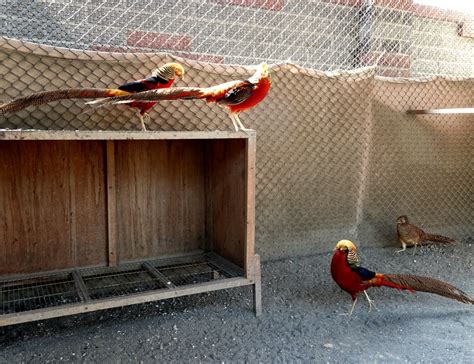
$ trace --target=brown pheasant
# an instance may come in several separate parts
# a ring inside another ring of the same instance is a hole
[[[415,253],[417,245],[424,245],[429,242],[434,243],[441,243],[446,244],[455,242],[455,240],[441,235],[432,234],[424,232],[422,229],[414,225],[410,224],[407,215],[403,215],[397,218],[397,227],[398,237],[400,242],[402,246],[402,249],[395,251],[398,253],[406,250],[406,247],[414,247],[413,255]]]

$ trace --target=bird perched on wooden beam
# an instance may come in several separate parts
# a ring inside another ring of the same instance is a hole
[[[185,72],[183,67],[178,63],[168,63],[156,69],[155,69],[150,77],[143,79],[126,83],[115,89],[85,88],[74,88],[59,90],[40,92],[29,96],[16,98],[10,102],[0,105],[0,113],[5,114],[19,111],[29,106],[38,105],[66,99],[85,98],[99,98],[91,102],[100,104],[104,102],[105,98],[130,94],[150,90],[161,89],[170,87],[174,82],[176,77],[183,77]],[[138,115],[140,119],[142,130],[146,130],[144,116],[148,115],[146,112],[157,103],[155,102],[134,102],[128,106],[138,109]]]
[[[380,287],[382,286],[404,290],[426,292],[435,294],[459,301],[468,304],[474,304],[474,300],[461,290],[445,282],[432,278],[406,274],[383,274],[374,272],[360,266],[357,249],[354,243],[348,240],[341,240],[336,245],[331,263],[331,275],[335,282],[345,291],[351,295],[353,303],[348,316],[351,316],[356,303],[358,294],[364,292],[369,304],[369,312],[374,305],[373,300],[370,299],[366,291],[369,287]]]
[[[115,104],[149,101],[171,100],[184,99],[188,100],[193,99],[204,99],[209,103],[215,102],[220,106],[227,109],[234,127],[236,131],[241,130],[250,130],[243,126],[238,116],[240,112],[247,110],[255,106],[265,98],[271,86],[271,81],[267,63],[261,63],[257,68],[256,72],[247,80],[237,80],[228,82],[214,86],[205,88],[191,87],[175,87],[171,89],[163,90],[154,90],[141,92],[130,95],[118,96],[105,100],[106,103],[117,103]]]
[[[409,223],[408,217],[406,215],[402,215],[397,218],[397,228],[398,238],[402,246],[402,249],[396,251],[396,253],[400,252],[405,251],[407,246],[414,247],[413,254],[415,254],[416,249],[417,245],[425,245],[430,243],[440,243],[445,244],[454,243],[456,240],[440,235],[432,234],[424,232],[421,228]]]

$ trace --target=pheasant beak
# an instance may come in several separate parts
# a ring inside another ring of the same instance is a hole
[[[260,64],[261,75],[260,78],[264,78],[269,76],[268,64],[264,62]]]
[[[185,76],[185,71],[184,67],[180,66],[178,63],[179,67],[177,67],[176,71],[176,75],[182,79],[184,82]]]

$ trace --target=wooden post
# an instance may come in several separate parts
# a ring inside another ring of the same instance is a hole
[[[247,138],[247,150],[246,157],[247,161],[246,172],[246,222],[245,261],[245,267],[244,267],[247,277],[252,276],[254,267],[252,265],[254,264],[255,244],[255,174],[256,152],[256,142],[255,133]]]
[[[262,313],[262,304],[261,281],[261,268],[260,257],[257,253],[256,255],[255,253],[253,261],[254,267],[254,277],[253,275],[254,284],[253,288],[254,294],[254,308],[255,314],[258,318]]]
[[[246,252],[245,267],[246,277],[252,281],[253,281],[254,305],[255,314],[258,318],[262,313],[261,277],[260,256],[255,253],[255,176],[256,154],[256,138],[254,133],[247,140],[247,154],[246,197],[247,201],[246,208]]]
[[[106,156],[107,164],[106,162],[107,178],[107,208],[108,244],[108,262],[109,266],[116,266],[118,263],[117,240],[117,227],[116,194],[116,183],[115,160],[115,145],[113,140],[106,140]]]

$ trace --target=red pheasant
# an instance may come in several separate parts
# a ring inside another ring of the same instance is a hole
[[[104,101],[107,103],[115,103],[119,104],[123,103],[132,104],[137,102],[185,99],[205,99],[208,103],[215,102],[228,110],[235,130],[250,130],[243,126],[238,116],[240,112],[250,109],[259,103],[266,97],[271,85],[271,80],[269,74],[267,63],[262,63],[258,67],[255,73],[248,80],[236,80],[210,87],[205,88],[187,87],[176,87],[164,90],[155,90],[142,92],[129,95],[113,97]]]
[[[474,300],[457,288],[445,282],[432,278],[413,275],[399,274],[383,274],[374,272],[360,266],[355,244],[348,240],[342,240],[337,243],[331,264],[331,275],[335,282],[345,291],[351,295],[353,302],[349,315],[351,315],[356,303],[358,294],[363,291],[369,303],[369,313],[374,304],[367,294],[366,290],[371,287],[380,287],[382,286],[404,290],[426,292],[436,294],[468,304],[474,304]]]
[[[144,91],[167,88],[172,85],[176,77],[182,77],[185,72],[183,67],[177,63],[168,63],[152,71],[152,76],[147,78],[123,84],[116,89],[82,88],[74,88],[59,90],[41,92],[24,97],[17,98],[6,104],[0,105],[0,113],[4,114],[19,111],[29,106],[38,105],[65,99],[84,98],[100,98],[89,103],[103,103],[105,98],[130,94]],[[133,102],[128,106],[138,109],[142,130],[146,130],[143,116],[147,116],[146,112],[157,103],[155,102]]]

